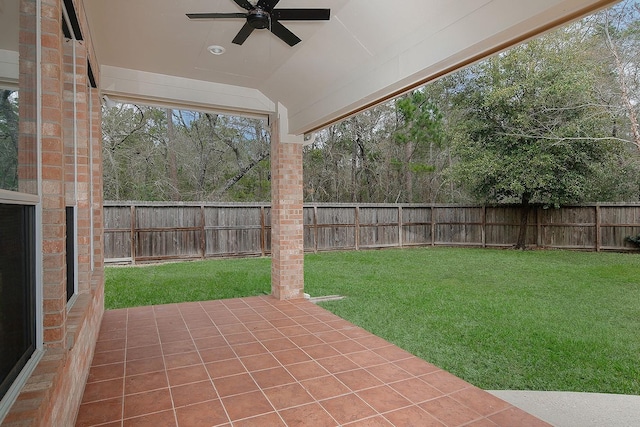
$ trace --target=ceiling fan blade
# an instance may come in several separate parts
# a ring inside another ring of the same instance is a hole
[[[274,9],[271,13],[272,18],[278,20],[330,20],[330,9]]]
[[[276,20],[272,20],[270,29],[272,33],[281,39],[285,42],[290,46],[294,46],[302,40],[294,34],[283,25]]]
[[[190,19],[212,19],[233,18],[246,18],[246,13],[189,13],[185,15]]]
[[[251,10],[255,8],[254,7],[248,0],[233,0],[237,5],[247,10]]]
[[[233,40],[232,43],[240,45],[242,45],[253,31],[255,29],[254,28],[250,26],[248,22],[244,24],[244,25]]]
[[[280,0],[259,0],[257,4],[257,7],[262,9],[270,13]]]

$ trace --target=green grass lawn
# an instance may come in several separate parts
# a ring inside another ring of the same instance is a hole
[[[105,273],[105,308],[110,309],[191,301],[200,301],[268,294],[270,290],[270,258],[249,258],[247,259],[227,259],[147,265],[132,267],[107,267]]]
[[[636,254],[590,253],[559,251],[525,251],[447,248],[422,248],[418,249],[327,253],[305,256],[305,291],[314,296],[337,294],[346,296],[346,300],[322,303],[323,307],[478,386],[487,389],[559,390],[640,394],[640,256]],[[135,268],[107,268],[106,303],[108,308],[255,295],[269,293],[270,259],[242,259],[181,263]]]

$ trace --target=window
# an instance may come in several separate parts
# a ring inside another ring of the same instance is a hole
[[[18,124],[18,92],[15,90],[0,88],[0,189],[18,191],[18,137],[19,133]]]
[[[39,345],[38,310],[36,300],[36,206],[38,202],[38,133],[37,54],[36,22],[31,8],[21,8],[19,0],[1,1],[0,14],[0,421],[6,408],[6,397],[13,396],[15,384]]]
[[[75,211],[73,207],[66,207],[66,271],[67,281],[66,285],[67,295],[67,302],[76,294],[75,280],[75,267],[76,263],[75,248],[75,232],[74,234],[75,226]]]
[[[2,398],[35,350],[35,336],[36,330],[35,309],[35,210],[34,206],[0,204],[0,274],[0,398]]]

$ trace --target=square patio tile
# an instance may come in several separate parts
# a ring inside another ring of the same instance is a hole
[[[263,393],[259,391],[252,392],[223,398],[221,398],[229,416],[232,421],[252,417],[263,414],[269,413],[274,411],[273,407],[263,394]]]
[[[287,369],[289,372],[296,380],[301,381],[309,379],[316,378],[328,375],[328,372],[319,364],[315,361],[308,361],[289,365],[288,364]]]
[[[258,416],[242,420],[236,421],[233,424],[234,427],[263,427],[267,426],[272,427],[286,427],[279,414],[274,412],[267,414]]]
[[[180,407],[207,401],[210,401],[219,398],[211,381],[203,381],[200,382],[173,387],[170,389],[174,407]]]
[[[164,359],[160,356],[156,357],[130,361],[126,362],[126,367],[125,371],[127,376],[137,375],[147,373],[158,371],[164,371],[165,369]]]
[[[392,423],[395,427],[411,427],[415,426],[428,427],[447,427],[446,425],[436,419],[428,413],[415,406],[401,409],[385,414],[384,417]]]
[[[357,421],[375,415],[377,412],[355,394],[349,394],[320,402],[326,411],[337,421],[341,424]]]
[[[387,386],[382,386],[373,388],[357,392],[358,396],[373,408],[380,413],[388,412],[406,407],[411,406],[411,402],[395,391]]]
[[[205,365],[206,370],[208,371],[209,375],[212,379],[220,378],[230,376],[247,372],[243,364],[240,360],[236,359],[228,359],[220,361],[209,363]]]
[[[127,419],[124,420],[123,427],[176,427],[177,425],[173,409],[169,410]]]
[[[87,403],[121,397],[123,395],[124,377],[111,380],[89,383],[86,384],[84,391],[82,403]]]
[[[168,387],[167,377],[165,371],[158,371],[156,372],[126,377],[124,383],[124,391],[125,395],[139,393]]]
[[[228,419],[223,406],[220,400],[214,400],[178,408],[175,411],[179,426],[200,427],[209,427],[226,423]]]
[[[290,375],[283,367],[277,367],[260,371],[252,372],[252,376],[254,380],[258,385],[261,389],[267,389],[273,387],[292,383],[296,382],[295,378]]]
[[[248,373],[219,378],[213,380],[214,385],[219,395],[223,397],[256,391],[259,387]]]
[[[202,361],[198,352],[189,352],[187,353],[181,353],[169,355],[165,356],[164,360],[166,365],[167,369],[172,369],[189,366],[196,365],[202,363]]]
[[[276,410],[279,410],[299,406],[313,402],[314,398],[298,383],[294,383],[292,384],[284,385],[264,390],[265,394]]]
[[[168,388],[157,390],[136,394],[125,396],[124,401],[124,418],[129,418],[162,411],[172,409],[172,405],[171,396]]]
[[[279,362],[270,354],[257,354],[259,355],[254,355],[240,358],[240,360],[247,370],[252,371],[258,371],[281,366]]]
[[[167,375],[170,385],[173,386],[197,382],[210,379],[208,373],[204,366],[203,364],[191,366],[167,370]]]
[[[341,382],[332,376],[326,376],[301,382],[302,386],[317,400],[321,400],[330,398],[349,393],[351,390]]]
[[[120,420],[122,419],[123,397],[121,396],[116,398],[83,404],[80,407],[78,416],[76,422],[76,427],[85,427],[97,425]]]
[[[319,403],[312,403],[307,405],[281,411],[280,414],[287,426],[292,427],[312,426],[317,427],[334,427],[339,425]]]

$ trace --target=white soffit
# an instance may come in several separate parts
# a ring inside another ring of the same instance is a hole
[[[554,0],[519,1],[509,0],[462,0],[456,1],[468,13],[456,15],[451,1],[443,0],[430,2],[435,19],[425,18],[425,25],[408,34],[401,40],[387,47],[387,51],[371,57],[348,72],[335,74],[331,85],[324,86],[324,93],[305,94],[304,85],[300,81],[284,82],[275,74],[264,89],[265,94],[277,93],[280,85],[285,85],[298,96],[288,102],[291,132],[306,132],[323,127],[337,119],[347,117],[367,107],[424,84],[443,75],[539,34],[577,17],[616,2],[570,0],[566,1]],[[364,19],[377,28],[383,27],[383,17],[378,18],[372,13]]]
[[[17,84],[19,75],[18,64],[18,60],[19,56],[18,51],[19,23],[19,0],[0,0],[0,83],[9,84]]]
[[[0,50],[7,50],[18,51],[19,24],[20,20],[19,11],[20,0],[0,0]]]
[[[281,0],[276,8],[331,8],[331,21],[307,22],[283,21],[285,25],[303,40],[292,49],[266,30],[256,30],[241,47],[230,42],[244,23],[243,19],[193,21],[186,18],[184,13],[213,12],[244,12],[231,0],[83,0],[98,62],[101,66],[101,87],[104,92],[124,97],[146,99],[203,108],[254,113],[272,113],[279,102],[288,112],[290,134],[301,134],[315,130],[363,109],[585,14],[614,3],[610,0],[407,0],[398,3],[385,0]],[[215,56],[206,51],[213,44],[225,47],[225,55]]]
[[[17,84],[19,77],[19,57],[18,52],[5,50],[0,49],[0,83],[4,82],[7,84],[11,83],[13,84]]]
[[[132,101],[143,100],[160,105],[209,110],[213,110],[241,115],[262,116],[275,112],[275,103],[256,89],[206,81],[166,75],[103,65],[101,69],[101,88],[102,92],[122,101]]]

